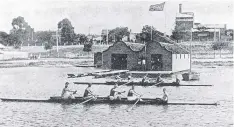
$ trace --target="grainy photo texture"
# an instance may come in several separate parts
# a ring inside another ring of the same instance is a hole
[[[0,0],[0,7],[0,126],[5,127],[229,127],[233,126],[233,87],[234,83],[233,76],[233,31],[234,27],[233,20],[233,0],[169,0],[139,1],[132,0],[98,1],[64,0]]]

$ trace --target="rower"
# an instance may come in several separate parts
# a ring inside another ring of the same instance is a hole
[[[92,84],[90,83],[89,83],[87,88],[86,88],[83,96],[85,100],[86,99],[95,98],[95,95],[92,93],[91,88]]]
[[[121,79],[120,74],[120,73],[114,78],[118,81],[116,82],[120,82]]]
[[[130,72],[130,75],[128,77],[128,81],[129,83],[132,77],[132,74]]]
[[[134,89],[134,85],[132,85],[132,88],[128,91],[127,100],[130,101],[134,101],[140,98],[142,96],[140,94],[136,93]]]
[[[166,88],[163,88],[163,97],[161,98],[156,98],[156,101],[161,104],[164,104],[168,102],[168,95],[166,91]]]
[[[144,82],[145,84],[148,77],[146,76],[149,74],[147,74],[142,78],[141,83],[144,87]]]
[[[69,90],[68,85],[70,84],[67,82],[66,81],[65,86],[62,91],[61,98],[66,99],[68,99],[70,95],[69,92],[76,92],[74,91]]]
[[[120,91],[122,92],[115,90],[119,87],[118,86],[116,83],[112,89],[111,89],[109,97],[110,100],[121,100],[122,93],[126,92],[124,91]]]
[[[162,83],[163,81],[161,77],[161,75],[160,73],[156,80],[156,83]]]
[[[176,75],[176,82],[174,82],[176,85],[180,85],[180,81]]]
[[[78,92],[76,91],[75,91],[71,93],[68,98],[71,99],[75,99],[75,96],[74,95]]]

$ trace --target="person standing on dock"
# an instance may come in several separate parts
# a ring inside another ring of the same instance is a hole
[[[122,92],[118,91],[117,90],[118,86],[116,83],[112,89],[111,89],[109,97],[110,100],[121,100],[122,93],[126,92],[124,91],[120,91]]]
[[[129,101],[134,101],[140,98],[142,95],[141,95],[136,92],[135,93],[134,86],[133,84],[132,87],[128,92],[127,99]]]
[[[163,97],[161,98],[156,98],[156,101],[159,103],[164,104],[168,102],[168,95],[166,91],[166,88],[163,88]]]
[[[71,91],[68,87],[69,83],[67,82],[66,81],[65,86],[62,91],[61,98],[65,99],[69,99],[70,94],[71,96],[70,92],[74,92],[76,91]]]
[[[90,83],[89,83],[87,88],[86,88],[83,96],[85,100],[86,99],[95,98],[95,96],[91,90],[91,88],[92,84]]]

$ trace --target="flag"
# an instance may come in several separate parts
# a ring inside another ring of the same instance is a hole
[[[149,11],[163,11],[165,3],[164,1],[163,3],[159,4],[151,5],[149,9]]]

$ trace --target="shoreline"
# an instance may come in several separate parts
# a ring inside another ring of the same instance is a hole
[[[43,59],[31,60],[10,60],[0,61],[0,68],[6,68],[25,67],[63,67],[67,67],[86,66],[92,66],[93,64],[93,59],[75,59],[57,58],[41,58]],[[192,62],[192,66],[205,67],[226,66],[233,66],[234,64],[234,59],[193,59]]]

